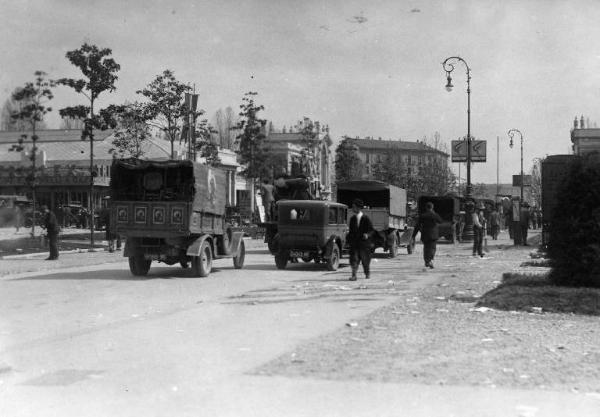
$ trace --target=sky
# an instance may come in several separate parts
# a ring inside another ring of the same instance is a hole
[[[467,88],[466,67],[460,62],[452,74],[455,89],[447,93],[443,60],[456,55],[464,59],[471,71],[471,134],[477,140],[487,140],[487,163],[475,163],[471,171],[472,183],[511,183],[511,176],[520,172],[520,140],[517,134],[514,148],[509,147],[508,129],[518,129],[523,135],[524,172],[530,171],[534,158],[571,152],[570,132],[575,115],[599,123],[600,79],[600,2],[591,0],[478,0],[474,1],[358,0],[220,0],[216,1],[154,0],[0,0],[0,103],[4,102],[14,89],[32,80],[35,70],[47,71],[49,78],[82,77],[64,55],[86,42],[112,50],[112,56],[121,66],[115,92],[100,95],[99,107],[142,99],[136,93],[166,69],[172,70],[179,81],[193,85],[199,96],[199,106],[210,120],[218,109],[230,106],[237,112],[245,92],[257,92],[256,102],[265,106],[262,117],[272,121],[277,130],[308,117],[328,126],[335,145],[343,135],[414,141],[439,134],[444,143],[467,136]],[[82,97],[65,87],[56,87],[48,122],[50,128],[59,128],[58,108],[85,103]],[[451,166],[458,175],[458,163]],[[465,177],[464,163],[459,174]]]

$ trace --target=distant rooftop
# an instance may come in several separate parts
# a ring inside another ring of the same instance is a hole
[[[393,140],[354,138],[347,138],[350,142],[361,148],[380,150],[390,149],[390,148],[414,151],[431,152],[438,152],[447,155],[449,154],[434,148],[422,142],[416,142],[397,140]]]

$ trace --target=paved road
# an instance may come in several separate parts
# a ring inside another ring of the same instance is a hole
[[[259,247],[249,250],[244,270],[233,270],[231,260],[218,260],[210,277],[202,279],[192,277],[189,271],[175,267],[153,266],[147,279],[132,278],[125,262],[112,258],[113,262],[65,268],[53,263],[53,271],[29,272],[0,276],[0,416],[338,416],[408,415],[415,416],[496,416],[519,415],[519,404],[537,404],[540,417],[544,409],[565,411],[559,415],[584,415],[600,403],[563,393],[552,393],[375,383],[350,381],[340,382],[251,375],[252,370],[277,356],[291,352],[296,345],[339,328],[419,286],[432,284],[441,272],[429,275],[422,272],[420,253],[410,256],[404,254],[393,260],[377,257],[371,281],[348,282],[348,266],[330,273],[313,264],[294,264],[284,271],[275,270],[272,257]],[[415,276],[395,276],[395,262],[413,263]]]

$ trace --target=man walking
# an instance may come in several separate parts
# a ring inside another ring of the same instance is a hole
[[[494,208],[491,213],[490,216],[490,223],[492,239],[497,241],[500,228],[500,216],[496,208]]]
[[[519,224],[521,235],[521,244],[528,247],[527,239],[528,235],[528,231],[530,220],[530,216],[529,205],[527,202],[523,202],[522,206],[520,210],[520,217]]]
[[[425,211],[421,214],[419,216],[416,227],[413,232],[412,239],[414,240],[419,230],[421,234],[421,240],[424,246],[423,255],[425,266],[433,269],[434,267],[433,262],[436,251],[437,241],[439,238],[439,225],[442,221],[441,217],[434,210],[434,206],[432,202],[427,202],[425,206]]]
[[[57,220],[55,215],[48,207],[44,205],[41,210],[45,213],[44,222],[44,226],[46,230],[49,246],[49,257],[45,260],[57,260],[59,256],[58,247],[58,238],[59,228]]]
[[[479,209],[474,209],[472,214],[473,224],[474,239],[473,240],[473,256],[484,257],[483,250],[483,241],[484,235],[485,219],[483,213],[483,208],[480,207]]]
[[[350,220],[349,225],[349,230],[348,239],[350,250],[350,260],[352,272],[350,280],[353,281],[357,280],[357,271],[359,263],[361,262],[366,279],[370,279],[370,263],[371,259],[372,235],[374,231],[372,223],[368,216],[362,212],[363,202],[361,199],[355,199],[352,204],[353,215]]]

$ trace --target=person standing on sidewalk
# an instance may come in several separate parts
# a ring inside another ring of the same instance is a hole
[[[493,240],[497,240],[500,228],[500,216],[496,208],[494,208],[490,214],[490,219],[491,235]]]
[[[349,226],[348,240],[350,249],[350,261],[352,272],[350,280],[354,282],[357,278],[357,270],[360,262],[364,270],[366,280],[370,278],[370,260],[371,262],[372,235],[374,231],[372,223],[369,217],[362,212],[363,202],[361,199],[355,199],[352,204],[353,215],[350,219]]]
[[[519,224],[521,235],[521,242],[523,246],[528,246],[527,239],[529,225],[530,219],[529,205],[527,202],[523,202],[522,206],[520,210],[520,215]]]
[[[439,238],[439,226],[442,222],[441,217],[434,210],[434,204],[431,202],[427,202],[425,206],[425,212],[420,214],[415,228],[413,232],[412,239],[414,240],[418,232],[420,231],[423,244],[423,257],[425,266],[434,269],[433,261],[436,253],[437,241]]]
[[[473,224],[474,237],[473,244],[473,256],[478,256],[483,257],[483,243],[484,231],[485,219],[483,215],[483,209],[475,209],[472,214]]]
[[[41,208],[45,215],[44,218],[44,226],[46,230],[48,240],[49,248],[49,257],[45,260],[57,260],[59,256],[58,247],[58,242],[59,226],[55,214],[45,205]]]

